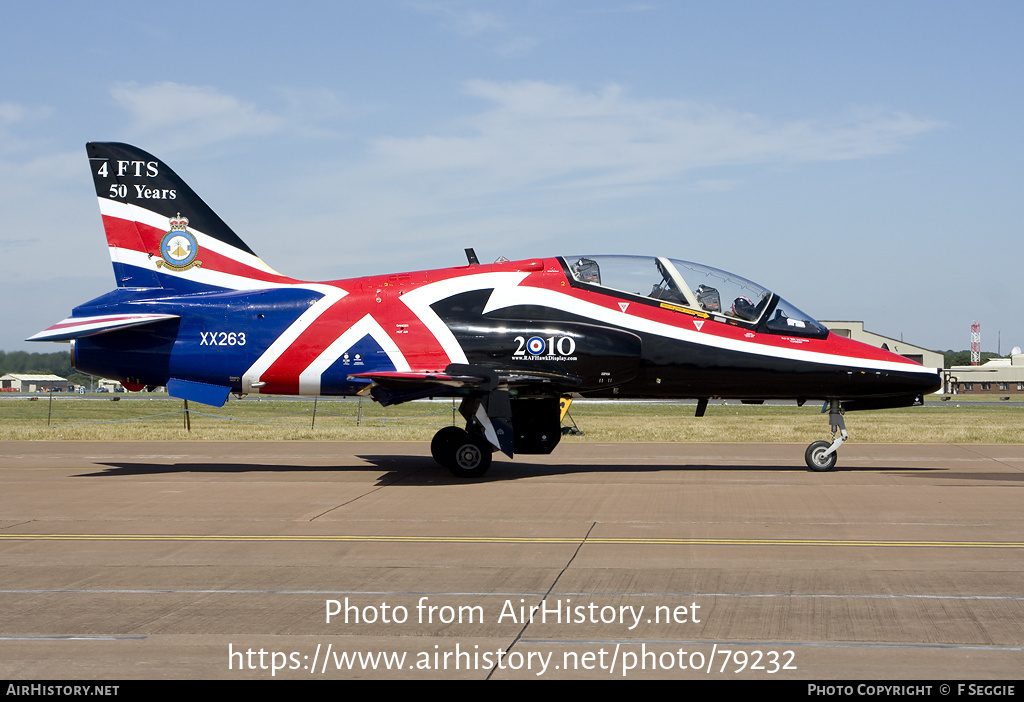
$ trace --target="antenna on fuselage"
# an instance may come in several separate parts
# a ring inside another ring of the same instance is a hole
[[[473,248],[466,248],[465,253],[467,257],[469,265],[479,265],[479,261],[475,252]]]

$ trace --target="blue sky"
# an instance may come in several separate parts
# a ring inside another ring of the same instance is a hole
[[[864,320],[867,329],[935,349],[969,347],[971,320],[981,321],[984,351],[1024,344],[1020,269],[1024,266],[1024,136],[1024,5],[1019,2],[683,2],[676,0],[375,0],[371,2],[109,2],[8,3],[0,55],[0,255],[3,259],[0,350],[55,351],[59,346],[21,341],[114,285],[85,155],[86,141],[126,141],[154,153],[176,170],[269,265],[291,276],[320,280],[463,264],[463,248],[474,246],[482,261],[564,254],[639,253],[693,260],[735,272],[772,289],[818,319]]]

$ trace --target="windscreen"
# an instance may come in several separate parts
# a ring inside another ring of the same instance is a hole
[[[586,255],[562,257],[567,270],[575,282],[688,307],[711,314],[743,321],[775,333],[815,337],[827,335],[827,329],[811,317],[765,288],[743,277],[705,265],[682,260],[643,256]]]

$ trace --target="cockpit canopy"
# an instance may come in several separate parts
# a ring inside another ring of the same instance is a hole
[[[562,260],[575,286],[600,288],[604,291],[639,297],[661,302],[663,307],[679,306],[699,311],[719,320],[746,325],[777,333],[802,336],[823,337],[829,332],[821,324],[767,289],[742,277],[714,268],[690,262],[659,257],[602,255],[598,256],[565,256]]]

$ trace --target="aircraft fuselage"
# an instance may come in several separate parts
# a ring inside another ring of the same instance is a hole
[[[230,388],[230,392],[335,396],[356,394],[368,384],[352,374],[413,368],[442,372],[451,362],[482,366],[503,373],[550,374],[542,391],[625,398],[817,399],[902,396],[934,390],[936,379],[905,358],[831,334],[818,338],[781,333],[649,298],[573,287],[560,259],[552,258],[328,282],[309,287],[302,283],[260,290],[153,295],[151,289],[122,289],[75,309],[75,316],[89,317],[134,312],[177,316],[157,324],[81,338],[74,345],[75,366],[84,372],[143,385],[164,385],[173,377]],[[328,349],[347,333],[351,340],[335,358]],[[302,320],[317,304],[326,308],[312,320]],[[287,348],[273,348],[285,334],[293,337]],[[262,359],[258,376],[249,372]],[[334,301],[322,289],[334,290]]]

